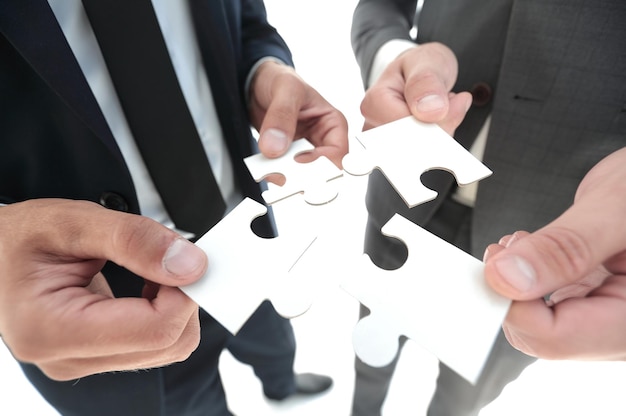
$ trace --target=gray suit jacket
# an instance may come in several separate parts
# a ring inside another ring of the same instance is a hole
[[[361,0],[355,11],[352,30],[352,43],[365,80],[368,76],[373,58],[378,48],[391,38],[411,39],[408,32],[416,22],[418,43],[438,41],[448,45],[459,59],[459,78],[454,90],[473,92],[474,104],[454,136],[466,147],[470,145],[490,112],[492,116],[484,161],[495,173],[480,183],[472,224],[472,253],[479,258],[488,244],[518,229],[533,231],[551,221],[571,205],[578,184],[589,169],[606,155],[626,145],[626,3],[622,0],[572,1],[542,0],[442,0],[425,1],[422,9],[416,14],[416,0]],[[453,176],[439,171],[425,174],[423,180],[441,192],[437,200],[408,210],[380,174],[371,176],[367,201],[370,221],[366,251],[388,252],[374,231],[397,212],[420,224],[426,223],[453,185]]]

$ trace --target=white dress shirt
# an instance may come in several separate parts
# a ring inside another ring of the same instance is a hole
[[[184,96],[210,162],[213,173],[228,207],[231,208],[242,199],[235,187],[232,167],[217,115],[209,84],[193,29],[193,25],[187,1],[152,0],[160,27]],[[98,45],[83,7],[81,0],[48,0],[51,7],[101,109],[129,168],[135,187],[142,214],[151,218],[173,229],[174,225],[166,211],[136,145],[129,128]]]

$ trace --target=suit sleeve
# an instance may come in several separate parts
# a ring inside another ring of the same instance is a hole
[[[376,53],[383,44],[392,39],[399,39],[412,40],[409,34],[414,22],[417,4],[417,0],[360,0],[354,12],[351,30],[351,40],[354,53],[361,71],[362,79],[365,84],[369,78],[371,67]]]
[[[242,62],[240,76],[240,85],[244,85],[247,75],[257,61],[265,57],[275,57],[289,65],[293,66],[293,62],[291,53],[285,42],[273,26],[269,24],[265,7],[262,0],[243,0],[241,3],[241,20]]]

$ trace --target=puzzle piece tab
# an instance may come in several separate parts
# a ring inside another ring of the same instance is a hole
[[[378,367],[388,365],[398,353],[398,337],[403,335],[417,342],[470,382],[475,383],[489,354],[510,305],[510,301],[494,292],[486,283],[483,276],[483,263],[397,214],[383,228],[383,234],[400,239],[408,247],[408,258],[403,266],[395,270],[384,270],[375,266],[365,254],[341,286],[372,312],[357,323],[353,336],[354,350],[362,360],[372,366]]]
[[[342,163],[345,171],[353,175],[367,175],[375,168],[379,168],[410,208],[436,198],[437,193],[423,186],[420,181],[420,176],[428,170],[439,169],[451,172],[460,186],[466,185],[489,176],[492,172],[453,138],[437,125],[423,123],[410,116],[361,133],[357,137],[358,142],[362,145],[362,149],[351,151],[343,159]]]
[[[233,334],[237,333],[252,314],[265,299],[271,300],[278,312],[289,319],[307,311],[311,304],[309,293],[304,287],[307,283],[306,271],[297,269],[297,262],[315,241],[315,236],[301,230],[288,236],[284,235],[268,239],[259,237],[251,230],[251,224],[254,219],[267,213],[266,207],[251,199],[247,198],[222,220],[197,241],[196,245],[205,251],[209,260],[208,270],[201,279],[190,285],[180,287],[183,291]]]
[[[255,154],[244,159],[245,163],[255,180],[259,182],[271,174],[282,174],[286,179],[285,185],[279,186],[269,183],[269,189],[263,192],[263,198],[270,205],[298,193],[303,193],[305,201],[312,205],[320,205],[333,201],[337,196],[337,191],[329,182],[342,176],[342,171],[333,164],[328,158],[321,156],[312,162],[304,163],[297,162],[295,158],[300,154],[313,150],[314,146],[307,139],[300,139],[294,141],[286,154],[278,158],[270,159],[261,154]]]

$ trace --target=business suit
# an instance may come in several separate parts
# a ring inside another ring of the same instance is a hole
[[[606,155],[626,145],[626,116],[624,98],[626,94],[626,26],[626,7],[623,2],[612,0],[591,3],[582,1],[571,2],[520,0],[475,2],[459,0],[426,1],[418,14],[415,0],[361,0],[355,11],[352,32],[353,45],[364,81],[368,79],[375,53],[386,41],[393,39],[412,40],[408,33],[415,21],[418,27],[416,43],[438,41],[451,48],[459,61],[459,77],[452,91],[472,91],[475,102],[454,136],[468,149],[490,113],[491,119],[484,157],[484,163],[494,171],[493,176],[481,182],[468,225],[468,251],[480,259],[487,245],[516,230],[534,231],[557,217],[572,203],[578,184],[588,170]],[[447,173],[429,172],[423,182],[441,192],[436,200],[409,210],[397,196],[381,174],[370,176],[367,200],[369,217],[365,248],[375,262],[384,267],[398,267],[402,261],[403,248],[381,236],[379,229],[396,211],[428,229],[454,188],[453,180]],[[487,403],[532,360],[512,350],[501,336],[477,387],[473,389],[442,365],[437,387],[428,415],[475,415]],[[386,393],[386,386],[395,366],[379,370],[368,368],[357,361],[357,381],[355,399],[364,409],[361,414],[377,414]],[[369,385],[362,378],[370,377]]]
[[[30,199],[50,197],[91,200],[113,209],[139,214],[140,210],[131,176],[115,140],[46,0],[8,1],[0,3],[0,149],[0,202],[7,204]],[[293,381],[294,338],[290,325],[265,302],[242,331],[242,338],[233,339],[210,315],[201,312],[202,336],[200,348],[184,363],[146,372],[98,375],[67,383],[55,382],[45,377],[35,366],[23,364],[25,373],[40,391],[61,413],[71,415],[97,414],[144,415],[172,414],[181,415],[210,414],[229,415],[217,369],[217,361],[222,350],[227,347],[241,360],[253,364],[266,389],[275,394],[289,394]],[[273,56],[291,64],[291,56],[283,41],[266,21],[263,3],[255,0],[233,1],[190,0],[196,35],[212,90],[220,123],[233,164],[237,183],[243,194],[262,202],[259,186],[250,176],[242,160],[256,150],[250,132],[243,90],[245,80],[253,64],[262,57]],[[144,280],[109,262],[103,271],[116,296],[140,296]],[[274,232],[271,220],[257,224],[259,234],[270,235]],[[272,362],[265,362],[258,355],[268,356],[268,350],[275,356]],[[254,348],[264,348],[262,353],[253,352]]]

